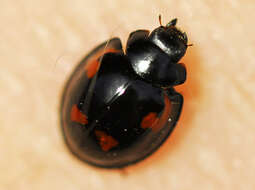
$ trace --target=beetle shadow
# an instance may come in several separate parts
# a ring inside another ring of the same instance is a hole
[[[182,112],[178,122],[175,128],[170,136],[162,146],[154,153],[143,161],[136,164],[123,169],[121,169],[121,174],[126,175],[134,171],[135,171],[137,174],[138,170],[143,170],[147,168],[151,165],[157,163],[161,162],[162,157],[168,157],[178,149],[183,140],[188,133],[191,128],[194,117],[196,117],[198,109],[198,103],[202,96],[201,83],[199,79],[203,77],[201,75],[203,72],[203,68],[200,62],[200,59],[197,53],[197,49],[195,45],[188,48],[187,52],[183,59],[180,60],[180,62],[185,64],[187,71],[187,78],[186,82],[182,85],[175,87],[176,91],[182,94],[184,98],[184,103]]]

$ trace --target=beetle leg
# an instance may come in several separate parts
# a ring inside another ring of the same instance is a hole
[[[144,40],[148,37],[150,32],[148,31],[150,30],[139,30],[132,32],[129,36],[128,41],[127,39],[127,43],[126,50],[130,45],[131,47],[132,43],[138,40]]]

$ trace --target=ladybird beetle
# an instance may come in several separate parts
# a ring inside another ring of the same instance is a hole
[[[128,38],[125,51],[123,51],[121,42],[119,38],[113,38],[102,44],[97,47],[86,56],[76,68],[65,86],[61,103],[61,122],[63,134],[70,151],[80,159],[95,166],[106,168],[121,168],[135,163],[145,158],[150,155],[162,145],[174,128],[179,118],[182,108],[183,102],[183,98],[181,94],[175,91],[174,86],[184,83],[186,79],[186,70],[184,64],[178,62],[184,55],[188,46],[186,34],[176,28],[177,19],[173,19],[166,26],[162,26],[160,19],[160,26],[150,33],[148,30],[138,30],[131,33]]]

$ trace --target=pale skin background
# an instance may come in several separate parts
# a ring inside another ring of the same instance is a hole
[[[37,190],[53,189],[74,190],[109,190],[130,189],[134,190],[167,189],[175,190],[190,189],[219,189],[223,190],[234,189],[255,189],[255,128],[254,124],[255,118],[255,29],[254,25],[255,11],[255,0],[202,0],[182,1],[164,0],[160,1],[146,0],[132,0],[128,1],[112,0],[105,1],[95,0],[91,1],[81,0],[74,1],[60,0],[0,0],[0,88],[1,92],[0,101],[0,190],[28,189]],[[179,19],[178,26],[188,34],[189,42],[195,45],[189,48],[185,57],[182,61],[186,64],[188,72],[188,81],[178,89],[184,95],[185,101],[183,112],[175,131],[162,148],[151,157],[135,166],[122,170],[104,170],[95,168],[81,162],[70,154],[63,141],[60,130],[58,112],[60,98],[65,82],[80,59],[95,46],[114,36],[119,36],[125,44],[130,32],[139,29],[153,29],[159,25],[158,18],[160,13],[164,24],[174,17]]]

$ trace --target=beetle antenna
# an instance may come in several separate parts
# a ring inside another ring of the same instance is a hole
[[[160,26],[162,26],[161,17],[160,13],[159,15],[159,20]]]

